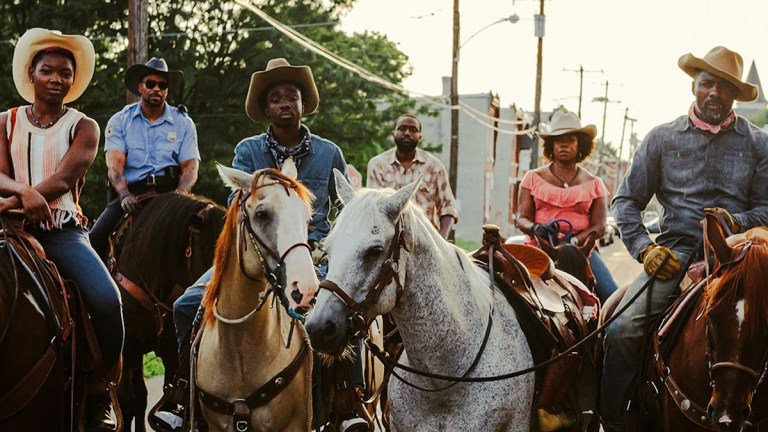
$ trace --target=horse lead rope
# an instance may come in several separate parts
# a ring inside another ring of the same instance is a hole
[[[448,381],[463,382],[488,382],[499,381],[513,378],[533,372],[546,367],[562,359],[572,352],[580,348],[600,334],[632,305],[652,284],[660,270],[671,257],[668,252],[662,260],[660,265],[654,273],[650,275],[649,279],[631,299],[627,304],[626,304],[607,321],[580,341],[572,346],[567,350],[548,360],[524,369],[502,375],[486,377],[458,377],[432,373],[419,370],[408,366],[391,359],[388,353],[382,353],[381,349],[367,336],[364,341],[369,350],[383,363],[393,369],[398,368],[411,373],[424,377]],[[399,379],[406,384],[413,385],[402,380],[399,376],[395,375]]]

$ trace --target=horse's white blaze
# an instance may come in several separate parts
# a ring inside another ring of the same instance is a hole
[[[745,318],[745,306],[743,298],[736,303],[736,315],[740,329],[744,322]]]

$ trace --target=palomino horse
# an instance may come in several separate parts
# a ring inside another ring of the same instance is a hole
[[[339,172],[335,170],[336,188],[346,205],[326,242],[330,273],[321,286],[330,291],[320,293],[316,308],[308,317],[306,325],[314,349],[333,355],[341,355],[354,332],[359,331],[377,315],[391,313],[399,328],[405,350],[399,362],[432,373],[470,377],[498,375],[532,366],[532,355],[513,310],[498,290],[492,288],[488,273],[476,266],[465,252],[445,241],[433,227],[423,212],[408,202],[420,182],[415,182],[394,193],[390,190],[366,190],[356,193]],[[477,430],[528,431],[535,376],[529,374],[505,381],[457,384],[398,371],[399,378],[389,380],[390,426],[395,431],[473,431]]]
[[[165,384],[169,384],[178,366],[178,350],[172,316],[172,302],[204,272],[209,268],[213,259],[215,244],[224,223],[225,210],[208,199],[185,194],[169,193],[151,198],[133,218],[130,228],[121,240],[113,274],[122,294],[126,336],[123,351],[123,378],[118,390],[126,430],[130,431],[132,421],[136,432],[145,431],[144,417],[147,406],[147,391],[143,376],[143,354],[153,351],[162,358],[165,369]]]
[[[251,175],[219,165],[219,174],[231,188],[240,192],[228,211],[225,227],[217,243],[214,274],[203,301],[205,315],[197,362],[197,383],[202,414],[211,431],[240,430],[267,431],[309,431],[311,416],[311,380],[312,358],[303,328],[289,314],[296,308],[309,308],[318,285],[307,241],[307,228],[311,213],[311,192],[295,180],[296,168],[291,160],[286,160],[282,173],[272,169],[260,170]],[[302,297],[298,305],[293,305],[293,297]]]
[[[664,431],[722,431],[765,430],[768,426],[768,387],[763,380],[768,366],[768,299],[765,288],[768,277],[768,229],[761,227],[725,239],[719,223],[712,215],[707,215],[706,236],[717,259],[712,276],[697,300],[691,314],[685,319],[677,340],[666,357],[660,355],[655,368],[664,383],[656,382],[662,394],[663,414]]]
[[[0,214],[0,372],[0,428],[3,432],[40,431],[63,431],[70,430],[67,389],[69,345],[72,334],[72,322],[62,294],[63,285],[57,273],[50,263],[36,257],[45,255],[38,243],[12,228],[10,219]]]

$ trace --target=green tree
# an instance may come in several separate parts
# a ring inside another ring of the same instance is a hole
[[[284,57],[293,65],[311,65],[321,98],[318,112],[304,121],[312,131],[337,143],[343,150],[347,160],[363,172],[370,158],[391,145],[388,140],[394,118],[401,112],[413,109],[414,102],[405,95],[396,93],[369,82],[300,46],[269,26],[253,13],[231,2],[182,0],[174,2],[148,1],[150,35],[148,46],[148,56],[164,57],[172,68],[181,69],[185,77],[182,90],[171,98],[171,102],[185,104],[197,126],[202,162],[195,192],[224,202],[227,192],[216,174],[214,162],[230,165],[235,145],[241,140],[266,130],[267,124],[255,124],[245,114],[244,105],[251,74],[263,69],[270,58]],[[97,50],[97,67],[94,79],[84,96],[72,105],[95,119],[104,128],[110,116],[122,108],[125,98],[124,83],[126,39],[120,35],[127,34],[127,1],[80,0],[76,2],[18,0],[0,5],[0,41],[14,41],[29,27],[57,28],[65,33],[85,34],[93,40]],[[269,0],[257,3],[267,13],[288,25],[313,24],[298,31],[331,50],[394,83],[400,83],[411,73],[407,57],[383,35],[369,32],[348,35],[339,30],[337,22],[354,5],[354,0]],[[106,202],[106,170],[101,151],[88,174],[82,205],[89,218],[98,215]],[[0,110],[22,104],[9,78],[0,84]],[[9,42],[0,45],[1,58],[11,59],[13,48]],[[10,77],[11,63],[0,64],[0,70]]]

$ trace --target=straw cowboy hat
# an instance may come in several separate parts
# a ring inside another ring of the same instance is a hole
[[[678,66],[690,76],[695,78],[696,74],[700,71],[706,71],[729,82],[738,88],[739,93],[736,99],[737,101],[748,102],[754,101],[758,96],[758,88],[754,85],[740,80],[743,73],[743,62],[742,58],[739,54],[721,46],[717,46],[709,51],[704,57],[700,59],[689,53],[680,57],[678,61]]]
[[[144,76],[151,74],[156,74],[164,77],[168,80],[169,88],[176,89],[183,78],[183,73],[179,70],[169,70],[168,66],[165,59],[152,57],[146,64],[135,64],[130,66],[126,71],[124,80],[126,88],[136,96],[140,96],[140,92],[138,91],[138,87]]]
[[[249,117],[256,122],[268,120],[265,111],[265,107],[260,106],[260,100],[263,92],[273,85],[282,82],[291,82],[300,86],[302,90],[302,99],[304,106],[304,116],[315,112],[319,103],[319,95],[309,66],[291,66],[285,58],[277,58],[269,61],[264,71],[259,71],[252,74],[251,80],[245,104],[245,110]]]
[[[592,124],[582,127],[579,117],[574,113],[566,110],[557,110],[552,116],[550,121],[551,133],[539,133],[539,135],[543,140],[551,136],[558,136],[570,133],[581,133],[586,135],[591,141],[597,136],[597,130],[596,126]]]
[[[60,32],[39,28],[32,28],[24,33],[17,42],[14,51],[12,72],[15,85],[19,94],[28,102],[33,103],[35,98],[34,86],[29,77],[29,70],[34,56],[42,50],[56,48],[60,48],[71,52],[75,60],[75,71],[73,83],[68,93],[62,102],[67,103],[77,100],[84,92],[92,79],[95,67],[95,51],[93,45],[89,39],[80,35],[64,35]]]

